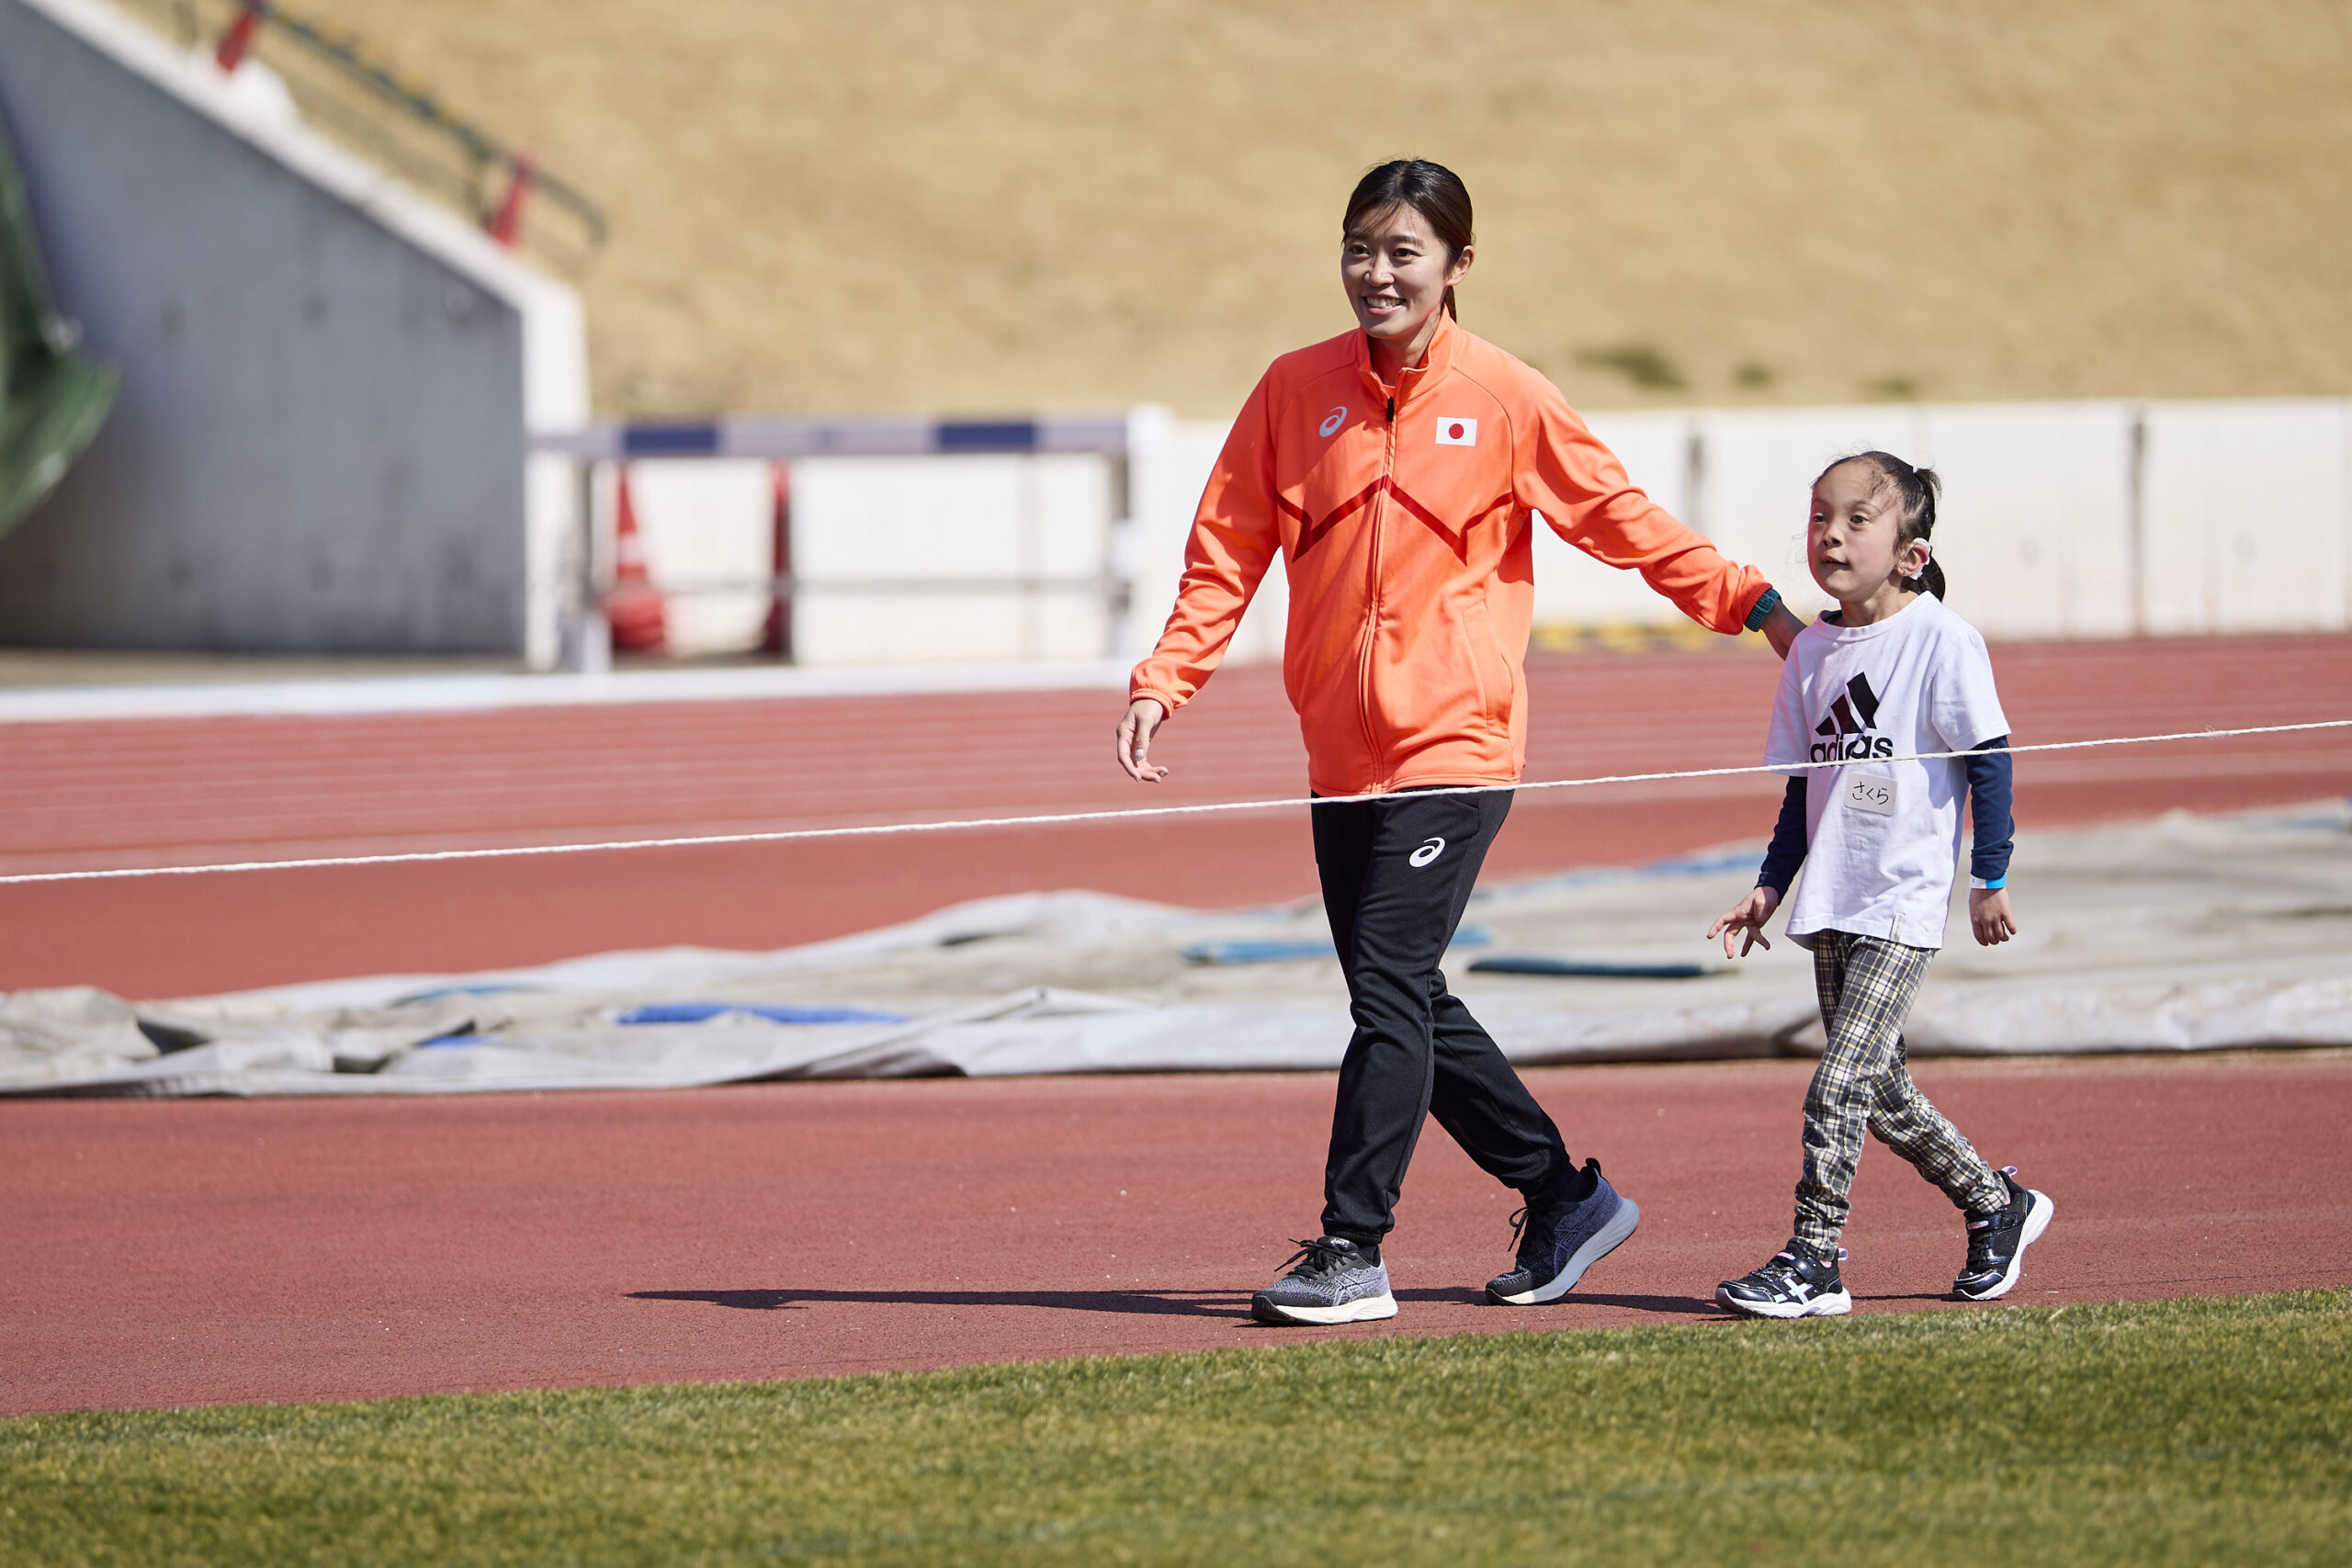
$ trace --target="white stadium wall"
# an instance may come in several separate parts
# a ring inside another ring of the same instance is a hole
[[[1224,423],[1176,421],[1161,410],[1144,411],[1129,420],[1135,518],[1131,552],[1133,573],[1127,641],[1117,651],[1120,657],[1141,657],[1158,638],[1172,606],[1193,514],[1229,427]],[[1278,661],[1282,654],[1288,606],[1286,580],[1277,561],[1249,607],[1227,657],[1239,661]]]
[[[2134,631],[2132,494],[2133,412],[2122,403],[1953,406],[1927,410],[1920,450],[1946,481],[1935,544],[1947,570],[1950,604],[1985,634],[1996,638],[2117,637]]]
[[[1826,606],[1803,563],[1805,504],[1813,477],[1834,457],[1877,446],[1939,468],[1947,488],[1935,545],[1949,571],[1951,605],[1996,639],[2352,630],[2352,403],[2340,400],[2261,400],[2229,402],[2074,402],[1592,413],[1589,420],[1640,486],[1738,559],[1760,566],[1805,614]],[[1566,626],[1674,623],[1680,614],[1634,574],[1600,566],[1544,529],[1536,536],[1537,623]],[[1137,619],[1157,622],[1172,592],[1193,500],[1178,487],[1156,502],[1139,497],[1136,509],[1159,532],[1138,550]],[[1223,426],[1177,424],[1175,440],[1213,458]]]
[[[1809,482],[1834,457],[1877,446],[1938,468],[1947,485],[1936,545],[1951,578],[1951,604],[1991,637],[2015,640],[2352,628],[2352,404],[2329,399],[2218,403],[2087,402],[1594,413],[1590,423],[1644,489],[1739,559],[1761,566],[1806,614],[1826,606],[1804,569],[1802,544]],[[793,562],[804,593],[796,611],[796,657],[816,665],[1134,659],[1157,637],[1179,580],[1191,518],[1227,429],[1142,408],[1128,418],[1128,511],[1122,520],[1114,461],[1085,455],[818,458],[794,464]],[[657,580],[684,588],[711,570],[712,540],[725,534],[738,579],[767,570],[765,465],[707,459],[639,464],[639,510]],[[1562,627],[1674,625],[1679,614],[1634,574],[1600,566],[1544,529],[1536,536],[1536,623]],[[1277,567],[1248,612],[1230,657],[1245,662],[1280,658],[1287,596]],[[749,641],[759,605],[739,594],[729,635]],[[708,469],[698,505],[673,477]],[[1125,615],[1107,613],[1108,590],[1125,584]]]
[[[674,594],[665,607],[665,640],[670,652],[684,658],[754,648],[762,640],[773,599],[762,583],[773,571],[774,546],[772,474],[765,461],[671,458],[637,460],[628,468],[633,507],[645,551],[671,582],[683,585],[725,585]],[[595,501],[604,517],[612,514],[614,469],[606,466],[597,473]]]
[[[2160,634],[2343,629],[2352,589],[2352,542],[2341,522],[2346,513],[2347,404],[2333,399],[2274,402],[2151,404],[2147,411],[2145,497],[2146,531],[2145,629]]]
[[[0,111],[17,150],[52,281],[87,350],[121,367],[121,395],[107,424],[52,498],[0,546],[0,639],[17,644],[198,649],[505,653],[553,665],[566,598],[579,579],[575,491],[562,458],[527,455],[530,432],[575,427],[587,418],[584,333],[579,298],[293,118],[97,0],[0,0]]]
[[[1063,662],[1101,658],[1112,644],[1110,586],[1114,517],[1109,459],[1091,454],[956,456],[920,459],[842,457],[804,459],[793,467],[794,646],[797,659],[807,664],[952,663],[974,659]]]

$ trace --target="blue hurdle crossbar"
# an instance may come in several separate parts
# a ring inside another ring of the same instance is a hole
[[[1122,414],[1095,414],[993,420],[950,421],[916,417],[800,419],[780,416],[741,416],[698,423],[652,423],[598,422],[573,431],[538,434],[532,438],[533,450],[590,459],[701,457],[784,459],[828,456],[909,456],[991,454],[1093,453],[1120,457],[1127,451],[1127,421]]]

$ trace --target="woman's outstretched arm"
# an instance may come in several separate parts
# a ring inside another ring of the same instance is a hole
[[[1760,629],[1781,655],[1803,624],[1784,604],[1773,604],[1753,628],[1746,625],[1770,586],[1761,570],[1728,560],[1702,536],[1678,519],[1633,484],[1619,460],[1547,381],[1518,418],[1515,498],[1542,515],[1561,537],[1610,566],[1638,570],[1651,587],[1700,624],[1724,634]]]
[[[1156,783],[1168,770],[1148,764],[1148,745],[1156,728],[1199,691],[1220,663],[1250,603],[1280,547],[1268,381],[1262,378],[1234,424],[1204,490],[1187,547],[1186,563],[1170,615],[1153,651],[1136,666],[1130,682],[1130,703],[1116,729],[1117,759],[1124,771],[1140,783]]]

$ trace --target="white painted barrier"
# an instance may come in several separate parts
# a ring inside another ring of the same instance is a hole
[[[771,465],[761,460],[664,458],[636,461],[628,468],[631,499],[642,545],[660,580],[692,590],[672,597],[664,618],[669,651],[683,657],[733,652],[756,648],[762,638],[773,600],[773,592],[761,585],[775,570]],[[610,507],[609,474],[600,480],[599,506]]]
[[[2117,637],[2134,631],[2133,458],[2135,415],[2129,404],[2089,402],[1940,407],[1926,411],[1920,449],[1945,479],[1945,497],[1934,542],[1949,578],[1948,599],[1953,608],[1988,636],[1996,638]]]
[[[2335,399],[2267,402],[2150,404],[2146,416],[2144,620],[2147,631],[2167,634],[2346,629],[2352,593],[2352,553],[2346,526],[2348,403]]]
[[[1713,538],[1729,557],[1760,566],[1804,614],[1827,607],[1804,565],[1803,538],[1810,482],[1830,460],[1873,446],[1938,468],[1947,487],[1935,544],[1949,576],[1951,604],[1992,637],[2014,639],[2352,629],[2352,400],[2256,400],[2228,402],[2049,402],[1591,413],[1590,423],[1647,492]],[[1634,574],[1600,566],[1544,529],[1536,537],[1538,626],[1672,625],[1680,614]],[[1169,531],[1138,552],[1137,609],[1170,602],[1190,510],[1173,496],[1136,506],[1148,527]],[[1213,458],[1222,426],[1176,424],[1174,439]]]
[[[1092,454],[814,459],[793,465],[794,657],[808,665],[932,663],[962,660],[1066,660],[1102,657],[1110,644],[1114,508],[1109,459]]]
[[[1802,545],[1809,483],[1835,457],[1876,446],[1939,469],[1947,487],[1936,545],[1950,579],[1951,605],[1993,637],[2014,639],[2352,629],[2352,400],[2267,400],[2229,402],[2070,402],[1600,412],[1589,417],[1639,485],[1737,558],[1761,567],[1806,614],[1826,606],[1804,568]],[[1227,429],[1145,407],[1130,414],[1123,500],[1118,459],[1091,454],[806,458],[794,464],[795,657],[815,666],[1136,657],[1155,639],[1173,599],[1194,508]],[[657,583],[706,577],[714,557],[687,541],[700,528],[765,539],[764,465],[726,458],[637,466],[743,469],[742,481],[689,490],[658,478],[638,495]],[[1680,615],[1637,577],[1594,562],[1544,529],[1536,536],[1538,626],[1672,625]],[[1247,615],[1230,657],[1241,661],[1279,659],[1287,602],[1278,565]]]

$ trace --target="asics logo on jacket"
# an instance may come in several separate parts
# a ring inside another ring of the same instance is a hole
[[[1275,360],[1244,406],[1213,470],[1197,512],[1175,608],[1154,651],[1135,669],[1130,696],[1152,696],[1173,714],[1216,668],[1262,576],[1281,554],[1290,581],[1283,679],[1303,729],[1312,788],[1326,795],[1378,793],[1416,785],[1515,783],[1524,763],[1526,715],[1523,661],[1533,614],[1531,525],[1536,517],[1607,566],[1635,570],[1698,622],[1732,635],[1768,585],[1759,572],[1727,562],[1708,541],[1648,500],[1547,379],[1443,317],[1424,361],[1388,388],[1374,372],[1364,334],[1356,330]],[[1345,413],[1361,402],[1366,414],[1330,428],[1326,410]]]

